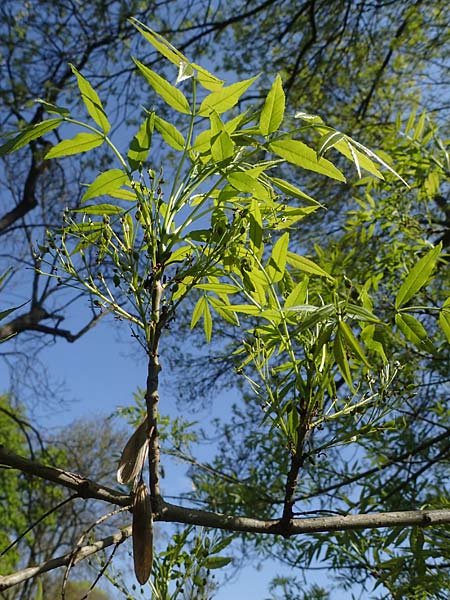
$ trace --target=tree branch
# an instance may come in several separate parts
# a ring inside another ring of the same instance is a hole
[[[62,566],[67,566],[69,563],[76,564],[93,554],[101,550],[114,544],[120,544],[131,535],[131,526],[115,534],[99,540],[92,544],[74,549],[73,551],[61,556],[44,562],[37,566],[25,568],[10,575],[0,576],[0,592],[12,587],[39,575]]]
[[[113,504],[121,506],[127,506],[131,504],[129,495],[120,492],[98,484],[89,479],[75,473],[44,465],[36,461],[30,460],[20,456],[10,451],[4,446],[0,444],[0,465],[14,468],[31,475],[50,481],[77,492],[80,497],[85,498],[92,498],[104,501]]]
[[[82,328],[76,333],[56,327],[51,327],[40,323],[41,320],[55,318],[55,315],[50,314],[43,308],[37,305],[32,307],[29,312],[20,315],[12,320],[8,323],[0,327],[0,339],[5,339],[13,336],[25,331],[35,331],[54,336],[61,337],[72,343],[79,339],[83,335],[91,329],[107,312],[107,310],[95,316]]]

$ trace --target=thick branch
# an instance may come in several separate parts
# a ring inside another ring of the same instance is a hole
[[[10,467],[18,469],[23,472],[61,485],[69,489],[77,492],[80,497],[85,498],[93,498],[117,505],[122,506],[126,506],[130,505],[130,497],[127,495],[107,487],[98,484],[89,479],[72,472],[44,465],[38,462],[27,459],[9,451],[5,446],[0,445],[0,465],[4,465]]]
[[[35,194],[37,182],[40,176],[48,166],[48,162],[43,161],[37,162],[34,152],[32,152],[32,158],[30,168],[25,182],[21,201],[10,211],[3,215],[0,219],[0,232],[5,231],[14,223],[25,216],[25,215],[36,207],[38,203]]]
[[[155,520],[188,524],[235,532],[257,533],[287,536],[310,533],[379,528],[441,525],[450,523],[450,510],[418,510],[381,513],[293,519],[286,523],[283,519],[266,520],[221,514],[172,505],[161,500],[159,509],[154,513]],[[47,467],[35,461],[31,461],[6,450],[5,446],[0,446],[0,464],[19,469],[26,473],[40,477],[76,491],[81,497],[98,499],[110,503],[122,506],[128,506],[130,502],[129,496],[98,484],[77,474],[52,467]],[[88,546],[76,549],[76,558],[72,552],[46,562],[38,566],[25,569],[14,574],[0,577],[0,591],[34,577],[39,574],[67,564],[71,561],[75,563],[104,548],[121,542],[131,535],[131,527],[127,527],[115,534]]]
[[[16,317],[6,324],[0,327],[0,339],[5,339],[13,336],[25,331],[36,331],[50,335],[65,338],[70,344],[74,342],[87,332],[106,314],[106,310],[93,318],[81,329],[76,333],[56,327],[52,327],[41,324],[41,320],[55,318],[54,315],[49,314],[45,309],[37,305],[32,307],[30,311]]]
[[[128,527],[113,535],[107,537],[92,544],[78,548],[73,551],[59,557],[46,561],[40,565],[33,567],[26,568],[10,575],[0,576],[0,592],[28,580],[41,574],[52,570],[62,566],[67,566],[69,563],[76,564],[95,553],[114,544],[119,544],[131,535],[131,527]]]
[[[385,513],[297,519],[292,520],[289,526],[289,531],[286,531],[286,525],[279,520],[270,520],[266,521],[244,517],[235,517],[180,507],[165,503],[160,515],[156,516],[156,520],[198,525],[229,531],[289,535],[324,532],[376,528],[408,526],[425,526],[445,524],[450,523],[450,510],[406,511]],[[38,566],[27,568],[10,575],[0,577],[0,591],[4,590],[40,574],[71,563],[75,564],[95,553],[105,548],[122,542],[131,535],[131,525],[116,534],[98,541],[93,544],[79,548],[62,556],[45,562]]]

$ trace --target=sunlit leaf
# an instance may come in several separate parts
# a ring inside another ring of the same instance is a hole
[[[218,78],[212,74],[203,67],[193,62],[192,65],[197,71],[197,75],[196,77],[201,86],[210,91],[216,91],[223,87],[224,81]]]
[[[334,342],[333,347],[334,356],[337,364],[342,375],[345,381],[348,385],[352,391],[354,391],[353,380],[348,360],[347,353],[340,329],[339,327],[336,333]]]
[[[364,363],[367,367],[371,366],[366,357],[361,346],[349,326],[345,321],[341,321],[339,325],[339,329],[342,334],[346,344],[351,353]]]
[[[136,59],[133,58],[133,60],[140,71],[157,94],[170,106],[178,112],[185,114],[190,114],[190,107],[186,98],[179,88],[175,87],[149,68]]]
[[[446,337],[448,342],[450,343],[450,310],[444,307],[440,310],[439,317],[439,322],[440,326]]]
[[[282,179],[274,177],[270,177],[270,179],[279,190],[288,196],[307,200],[317,205],[322,206],[321,204],[292,184]]]
[[[252,304],[236,304],[234,305],[224,306],[224,310],[229,310],[234,312],[252,315],[257,315],[261,313],[261,309],[257,306]]]
[[[152,112],[147,116],[136,134],[133,138],[130,145],[127,156],[130,167],[133,171],[137,169],[146,161],[151,143],[154,124],[154,113]]]
[[[190,327],[191,329],[194,328],[197,323],[203,314],[204,312],[207,301],[206,302],[206,297],[202,295],[198,300],[196,304],[192,313]]]
[[[299,314],[305,314],[299,326],[296,330],[297,333],[300,333],[315,326],[320,323],[325,323],[329,322],[331,317],[335,318],[336,312],[336,307],[331,304],[320,307],[317,307],[309,305],[291,307],[287,310],[296,312]]]
[[[134,26],[142,35],[157,51],[171,62],[178,67],[181,61],[182,62],[190,63],[184,54],[183,54],[171,44],[161,35],[134,18],[129,19]]]
[[[355,317],[360,320],[375,323],[381,323],[380,319],[379,319],[372,313],[368,310],[361,306],[356,305],[351,303],[345,303],[345,309],[348,314]]]
[[[305,276],[293,289],[285,301],[284,306],[285,309],[304,304],[306,298],[308,283],[308,278]]]
[[[123,208],[116,205],[106,204],[100,204],[94,205],[86,206],[82,208],[73,210],[73,212],[78,212],[86,214],[97,215],[110,215],[119,214],[123,212]]]
[[[98,126],[99,125],[105,134],[106,134],[110,131],[111,127],[98,94],[87,80],[79,73],[75,66],[71,64],[70,66],[77,79],[79,89],[84,103],[89,114]]]
[[[163,119],[155,115],[154,118],[154,123],[155,127],[162,136],[168,145],[176,150],[183,150],[185,143],[184,137],[183,136],[174,125]]]
[[[433,248],[424,256],[419,260],[409,273],[398,291],[395,302],[395,306],[397,309],[409,302],[409,301],[427,282],[436,264],[442,248],[442,243],[440,243]]]
[[[285,96],[282,85],[282,81],[280,75],[277,76],[267,96],[261,113],[259,125],[262,135],[267,136],[275,131],[277,131],[283,120],[285,108]]]
[[[260,257],[263,249],[262,238],[263,240],[263,225],[260,211],[257,200],[253,199],[250,205],[249,222],[249,235],[250,241],[253,247],[253,251]]]
[[[70,139],[64,140],[59,143],[50,149],[45,156],[46,159],[68,156],[86,152],[103,144],[105,140],[102,134],[94,133],[86,133],[82,132]]]
[[[251,175],[245,172],[232,172],[227,175],[227,178],[231,185],[239,191],[246,193],[252,194],[261,199],[270,199],[270,194],[266,187]]]
[[[210,115],[211,127],[211,154],[214,162],[219,163],[228,159],[234,155],[234,144],[229,134],[225,129],[223,124],[219,116],[216,111],[211,111]]]
[[[286,263],[289,240],[289,233],[285,232],[279,239],[274,246],[270,257],[266,267],[266,271],[272,283],[280,281],[284,274]]]
[[[199,111],[199,116],[208,116],[211,111],[214,110],[219,114],[220,114],[229,110],[236,105],[241,97],[245,92],[259,76],[258,76],[229,85],[211,93],[202,101]]]
[[[216,311],[219,316],[228,322],[235,326],[239,326],[239,320],[236,314],[231,311],[225,309],[231,305],[226,304],[221,300],[212,296],[208,298],[209,305]]]
[[[344,134],[338,131],[332,131],[324,134],[321,138],[318,143],[317,154],[318,158],[321,158],[327,151],[335,146],[340,141],[345,137]]]
[[[107,195],[111,192],[118,189],[124,184],[129,182],[128,175],[119,169],[111,169],[102,173],[90,184],[81,200],[83,202],[103,195]]]
[[[402,332],[406,339],[413,343],[418,349],[433,353],[436,351],[424,327],[413,315],[405,313],[399,313],[395,315],[395,321],[401,332]]]
[[[212,332],[212,318],[208,302],[205,302],[204,310],[203,313],[204,329],[206,340],[209,344],[211,342]]]
[[[25,128],[24,130],[17,135],[0,146],[0,157],[1,157],[14,152],[26,146],[29,142],[42,136],[59,126],[64,120],[60,118],[55,118],[44,121],[30,127]]]
[[[295,140],[285,139],[272,142],[268,145],[270,150],[287,161],[302,168],[322,174],[342,182],[346,181],[344,176],[329,160],[322,158],[318,159],[315,151],[302,142]]]
[[[239,287],[231,284],[223,283],[201,283],[194,286],[195,288],[213,292],[219,295],[222,294],[232,294],[237,293],[241,291]]]
[[[288,252],[286,260],[288,264],[301,271],[315,275],[325,277],[330,280],[334,280],[334,278],[311,260],[305,257],[299,255],[292,252]]]

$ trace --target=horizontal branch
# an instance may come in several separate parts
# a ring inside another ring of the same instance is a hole
[[[0,592],[37,576],[41,574],[72,563],[74,565],[101,550],[115,544],[119,544],[131,535],[131,525],[115,534],[85,546],[79,547],[66,554],[44,562],[38,566],[26,568],[9,575],[4,576],[0,576]]]
[[[398,511],[394,512],[361,514],[353,515],[342,515],[330,517],[299,518],[293,519],[288,524],[280,519],[268,520],[255,519],[247,517],[231,516],[205,511],[197,510],[164,503],[155,520],[197,525],[205,527],[237,532],[254,533],[277,534],[286,537],[300,534],[391,527],[421,526],[440,525],[450,523],[450,509]]]
[[[0,464],[17,469],[25,473],[59,484],[68,489],[73,490],[82,498],[91,498],[101,500],[119,506],[127,506],[131,504],[129,495],[125,494],[113,489],[98,484],[89,479],[72,472],[44,465],[40,462],[27,459],[16,454],[10,451],[4,446],[0,444]]]
[[[76,341],[96,325],[96,323],[109,311],[104,311],[94,317],[83,327],[77,333],[72,333],[71,331],[45,325],[40,322],[43,320],[54,319],[55,315],[48,313],[45,309],[40,306],[33,306],[29,312],[18,316],[0,327],[0,339],[5,339],[26,331],[34,331],[66,339],[68,342],[72,343]]]
[[[280,519],[264,520],[241,516],[227,515],[174,505],[158,499],[154,519],[157,521],[188,524],[233,532],[255,533],[277,535],[285,537],[302,534],[391,527],[434,526],[450,523],[450,509],[430,510],[417,510],[307,518],[297,518],[287,522]],[[0,465],[8,466],[61,485],[75,491],[83,498],[93,498],[121,506],[129,506],[131,497],[110,488],[102,486],[77,474],[45,465],[16,455],[0,445]],[[29,579],[41,573],[68,564],[70,560],[75,563],[111,545],[120,543],[131,535],[131,527],[126,527],[118,533],[88,546],[76,549],[76,557],[74,561],[72,552],[46,562],[37,567],[31,567],[10,575],[0,576],[0,591]]]
[[[266,521],[244,517],[236,517],[186,508],[164,503],[161,513],[156,516],[156,520],[196,525],[228,531],[287,535],[360,529],[407,526],[426,526],[450,523],[450,510],[406,511],[373,514],[347,515],[332,517],[293,519],[287,532],[286,524],[280,520],[270,520]],[[30,567],[7,576],[0,576],[0,591],[7,589],[45,572],[68,565],[71,561],[74,565],[95,553],[112,545],[119,544],[126,540],[131,535],[132,529],[129,525],[117,533],[86,546],[80,547],[64,555],[47,561],[36,567]]]

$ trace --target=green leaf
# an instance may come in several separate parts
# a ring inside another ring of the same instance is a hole
[[[239,326],[239,320],[234,312],[228,311],[226,310],[230,305],[223,302],[219,299],[211,296],[207,299],[212,308],[216,311],[219,316],[228,322],[235,326]]]
[[[106,134],[110,131],[111,127],[100,99],[98,95],[91,85],[78,71],[74,65],[70,64],[70,66],[77,79],[79,89],[84,103],[89,114],[95,122],[95,123],[101,127],[102,131]]]
[[[450,312],[447,308],[442,308],[439,314],[439,322],[440,326],[446,337],[448,342],[450,343]]]
[[[157,94],[170,106],[178,112],[185,114],[191,114],[189,103],[183,93],[177,88],[146,66],[136,59],[132,59],[140,71]]]
[[[204,329],[206,340],[209,344],[211,342],[212,332],[212,318],[208,302],[205,302],[204,312],[203,313]]]
[[[218,78],[209,72],[204,68],[196,63],[192,63],[192,66],[197,70],[197,74],[196,78],[199,83],[206,89],[210,91],[216,91],[223,87],[224,81]]]
[[[56,118],[54,119],[50,119],[26,128],[16,136],[8,141],[0,147],[0,158],[16,151],[27,145],[31,141],[40,137],[59,126],[64,120],[60,118]]]
[[[399,313],[395,315],[395,322],[407,340],[411,342],[420,350],[426,351],[431,353],[435,353],[435,349],[423,326],[413,315],[405,313]]]
[[[246,172],[232,172],[227,175],[228,182],[240,192],[252,194],[256,197],[264,200],[270,199],[270,194],[267,188],[254,177]]]
[[[97,215],[113,215],[122,213],[124,209],[116,205],[106,204],[99,204],[97,205],[91,205],[78,209],[76,209],[72,212],[78,212],[86,214]]]
[[[168,145],[178,151],[183,150],[185,145],[185,141],[183,136],[174,125],[163,119],[155,115],[154,118],[154,124],[156,128]]]
[[[360,320],[369,322],[374,323],[380,324],[382,322],[375,315],[368,310],[363,307],[349,303],[345,303],[345,309],[348,314]]]
[[[211,127],[211,154],[215,164],[231,158],[234,154],[234,144],[229,134],[225,129],[224,125],[216,111],[212,111],[210,115]]]
[[[100,133],[79,133],[73,138],[66,140],[64,140],[50,149],[45,156],[45,159],[48,159],[73,155],[86,152],[103,144],[105,138]]]
[[[0,275],[0,288],[5,280],[10,274],[13,270],[12,267],[10,267],[6,269],[5,272]],[[39,243],[38,246],[39,248]]]
[[[146,118],[131,142],[127,156],[130,167],[133,170],[139,169],[142,164],[146,161],[151,143],[154,124],[154,114],[152,111]]]
[[[367,348],[368,348],[372,351],[377,352],[381,357],[384,363],[387,363],[388,361],[384,348],[382,341],[379,338],[382,336],[377,335],[379,331],[373,323],[364,327],[361,332],[361,336]]]
[[[224,294],[232,294],[237,293],[241,291],[239,287],[231,284],[221,283],[201,283],[194,286],[195,288],[213,292],[219,295]]]
[[[185,55],[168,42],[165,38],[142,23],[134,18],[129,19],[133,25],[152,46],[162,55],[175,65],[179,66],[180,62],[189,62]]]
[[[284,309],[291,308],[305,303],[308,285],[308,278],[305,276],[293,289],[286,299],[284,305]]]
[[[320,139],[318,144],[317,155],[319,159],[330,149],[339,143],[345,136],[344,134],[338,131],[332,131],[324,134]]]
[[[287,252],[289,241],[289,233],[285,232],[274,245],[271,256],[266,267],[266,271],[272,283],[280,281],[283,277],[286,265]]]
[[[213,92],[204,98],[201,104],[198,115],[203,116],[208,116],[213,109],[219,114],[220,114],[229,110],[237,104],[240,98],[245,92],[259,76],[235,83]]]
[[[263,225],[260,211],[259,206],[257,200],[253,198],[250,204],[249,223],[249,237],[254,251],[259,257],[263,250]]]
[[[183,262],[187,257],[191,255],[193,250],[190,246],[183,246],[178,248],[172,252],[169,259],[165,263],[166,267],[169,264],[177,262]]]
[[[80,202],[85,202],[88,200],[104,195],[108,195],[112,192],[119,189],[123,185],[129,182],[128,175],[119,169],[112,169],[101,173],[88,187]]]
[[[232,557],[227,557],[213,556],[211,557],[207,557],[204,564],[207,569],[214,569],[221,568],[231,563],[233,559]]]
[[[42,105],[48,113],[53,114],[58,114],[62,116],[69,116],[70,112],[69,109],[68,109],[64,107],[60,107],[54,104],[50,103],[43,99],[38,98],[34,101]]]
[[[345,137],[345,139],[335,144],[336,151],[338,151],[349,160],[354,162],[360,176],[360,167],[380,179],[384,179],[382,174],[375,165],[375,164],[369,157],[353,146],[351,138]]]
[[[261,310],[258,306],[251,304],[238,304],[234,305],[224,306],[224,310],[229,310],[233,312],[246,314],[253,315],[257,315],[261,314]]]
[[[266,98],[265,103],[260,116],[260,128],[262,135],[267,136],[275,131],[277,131],[283,120],[285,108],[285,96],[282,85],[282,81],[280,75],[277,76]]]
[[[346,350],[344,342],[342,338],[341,331],[340,327],[338,327],[335,338],[333,346],[334,355],[336,362],[343,377],[345,381],[354,393],[354,387]]]
[[[336,307],[331,304],[319,307],[309,305],[297,306],[287,309],[292,310],[298,313],[307,313],[296,330],[297,334],[311,328],[320,323],[328,322],[330,318],[335,316],[336,312]]]
[[[3,310],[4,311],[0,311],[0,320],[4,319],[5,318],[10,314],[19,308],[20,308],[26,304],[26,302],[22,304],[12,308]]]
[[[270,150],[287,161],[303,168],[309,170],[325,175],[331,178],[342,182],[346,181],[345,176],[330,162],[326,159],[322,158],[318,159],[315,151],[302,142],[295,140],[285,139],[272,142],[269,145]]]
[[[194,308],[191,319],[190,328],[194,328],[197,323],[202,315],[205,309],[206,303],[206,297],[202,295],[198,300]]]
[[[333,277],[309,259],[292,252],[288,252],[286,262],[300,271],[323,277],[325,277],[330,280],[334,281]]]
[[[411,270],[399,290],[395,302],[395,308],[397,309],[404,305],[425,285],[435,266],[442,248],[442,243],[439,243],[436,247],[432,248],[425,256],[423,256]]]
[[[340,332],[342,333],[344,339],[347,346],[354,356],[360,359],[366,366],[370,368],[371,366],[366,357],[363,350],[348,324],[344,321],[341,321],[339,325]]]
[[[269,177],[269,178],[279,190],[288,196],[307,200],[317,205],[322,206],[321,204],[292,184],[282,179],[274,177]]]

